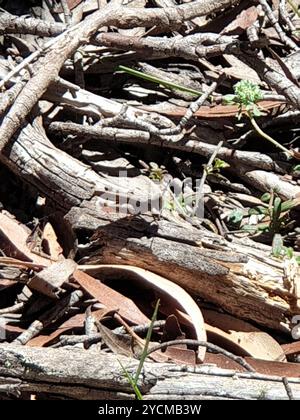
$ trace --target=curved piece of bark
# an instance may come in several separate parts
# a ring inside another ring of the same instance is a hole
[[[174,309],[177,311],[182,311],[187,318],[187,322],[194,338],[200,341],[205,341],[207,340],[203,317],[200,308],[188,293],[176,284],[161,276],[159,276],[147,270],[142,269],[138,267],[121,265],[99,265],[96,271],[98,274],[107,276],[118,283],[118,279],[120,280],[125,278],[127,283],[131,281],[141,283],[145,291],[150,290],[155,290],[159,299],[160,297],[162,307],[166,306],[164,314],[171,315],[174,313]],[[198,359],[203,362],[205,356],[206,348],[202,347],[199,347],[198,352]],[[168,313],[169,304],[172,307],[171,313]],[[167,301],[167,305],[163,304]]]

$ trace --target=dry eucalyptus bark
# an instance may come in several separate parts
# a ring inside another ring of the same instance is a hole
[[[239,247],[211,233],[197,229],[177,218],[173,221],[155,220],[150,216],[128,217],[103,207],[102,195],[117,182],[113,177],[97,175],[93,170],[52,145],[39,125],[27,123],[26,118],[33,107],[43,95],[57,103],[67,103],[79,108],[83,105],[83,111],[99,117],[102,113],[107,116],[116,115],[115,104],[108,101],[100,103],[99,98],[82,90],[77,90],[74,98],[68,87],[59,92],[62,85],[59,81],[58,74],[65,61],[102,26],[109,25],[125,28],[158,26],[160,30],[176,30],[183,22],[237,3],[237,1],[221,0],[214,2],[206,0],[163,9],[145,9],[142,14],[131,8],[107,6],[63,33],[46,49],[33,67],[33,76],[28,82],[3,120],[0,130],[0,145],[5,146],[1,155],[2,162],[65,212],[69,211],[68,220],[73,229],[86,229],[95,233],[93,239],[98,248],[91,259],[84,258],[90,263],[129,264],[152,270],[180,284],[194,295],[218,305],[234,315],[254,321],[264,326],[289,333],[292,327],[291,318],[300,311],[298,297],[286,287],[286,275],[283,264],[273,265],[267,250],[259,256],[250,252],[253,245]],[[266,190],[268,185],[281,184],[284,198],[293,198],[298,191],[297,187],[286,188],[286,184],[277,177],[268,183],[263,179],[267,170],[282,170],[270,157],[259,153],[239,151],[233,151],[224,146],[219,152],[219,157],[245,169],[241,174],[252,184],[251,174],[261,178],[256,187]],[[163,146],[180,151],[198,153],[209,158],[215,149],[215,146],[188,139],[177,143],[164,143],[140,129],[139,143]],[[116,185],[120,197],[130,201],[147,202],[149,198],[145,187],[150,185],[150,180],[142,176],[130,180],[130,184]],[[254,60],[252,65],[258,63],[258,71],[269,83],[274,85],[296,105],[299,101],[298,89],[285,77],[281,89],[277,86],[273,70]],[[81,127],[81,133],[101,139],[112,136],[121,142],[129,142],[128,133],[109,128]],[[75,124],[57,124],[53,128],[75,133],[78,128]],[[128,110],[138,116],[145,116],[145,111]],[[254,166],[262,171],[258,174],[247,168]],[[49,87],[55,86],[55,92],[51,94]],[[15,133],[14,143],[9,143]],[[115,199],[112,193],[111,202]],[[297,277],[293,281],[299,281]]]
[[[194,294],[219,305],[235,315],[255,321],[262,325],[287,332],[292,328],[291,317],[299,311],[296,297],[285,288],[283,266],[272,267],[272,261],[266,263],[254,256],[250,257],[248,263],[246,255],[250,254],[251,247],[232,253],[230,243],[211,233],[200,231],[187,224],[180,226],[180,219],[168,222],[162,220],[154,221],[152,217],[140,216],[127,219],[124,215],[109,211],[105,212],[101,200],[101,194],[115,182],[112,177],[101,177],[89,168],[67,154],[55,148],[49,141],[37,123],[32,126],[29,122],[21,131],[9,152],[7,163],[12,170],[23,178],[64,211],[70,210],[68,219],[73,229],[87,229],[93,232],[97,230],[95,237],[99,244],[99,249],[89,263],[122,263],[134,265],[154,271],[178,283]],[[131,186],[132,194],[128,194],[128,185],[118,186],[120,196],[124,193],[124,198],[138,202],[149,199],[145,190],[146,178],[135,178],[135,189]]]

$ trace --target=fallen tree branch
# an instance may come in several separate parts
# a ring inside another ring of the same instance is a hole
[[[0,33],[7,34],[30,34],[47,37],[59,35],[66,29],[66,25],[62,23],[56,22],[49,23],[43,20],[34,18],[13,15],[7,12],[0,12]]]
[[[154,58],[181,57],[190,60],[198,61],[199,57],[212,57],[224,54],[236,53],[239,48],[240,41],[238,41],[233,37],[220,35],[211,33],[190,35],[183,38],[179,36],[169,39],[170,38],[158,37],[136,38],[116,33],[100,33],[93,41],[102,46],[128,51],[133,50],[137,52],[145,54],[149,57]],[[202,45],[205,43],[212,43],[215,45]]]
[[[22,177],[25,181],[34,186],[61,209],[68,210],[74,205],[80,205],[83,200],[90,200],[95,197],[99,206],[104,205],[105,200],[110,197],[109,191],[113,200],[117,194],[124,199],[124,203],[129,209],[128,199],[133,198],[142,202],[150,200],[149,192],[155,193],[156,189],[146,177],[141,177],[137,183],[131,185],[131,192],[128,191],[128,186],[125,179],[124,183],[118,178],[99,176],[89,167],[62,151],[54,147],[46,136],[44,130],[36,119],[33,125],[28,123],[23,127],[11,148],[8,156],[3,155],[2,159],[13,172]],[[103,198],[101,202],[101,196],[108,190],[104,200]]]
[[[145,131],[95,126],[84,126],[69,122],[54,122],[50,124],[49,128],[53,133],[68,134],[76,135],[83,139],[82,141],[87,141],[92,138],[102,140],[107,140],[130,144],[159,146],[164,148],[193,153],[208,157],[214,152],[216,146],[211,144],[206,143],[193,140],[182,140],[178,142],[164,141],[155,138]],[[284,172],[276,162],[269,156],[261,153],[235,150],[225,147],[221,147],[218,153],[218,157],[234,164],[251,167],[258,169],[273,171]]]

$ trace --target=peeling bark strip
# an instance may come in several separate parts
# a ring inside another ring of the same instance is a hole
[[[65,60],[73,54],[80,45],[88,41],[100,27],[113,25],[119,28],[134,28],[138,26],[143,26],[148,27],[157,26],[170,31],[179,26],[185,21],[201,16],[216,12],[224,8],[237,4],[240,0],[217,0],[213,2],[210,0],[199,0],[194,2],[177,6],[161,9],[162,8],[145,9],[141,15],[140,9],[130,8],[119,6],[109,5],[87,17],[84,21],[72,27],[57,37],[57,41],[46,50],[45,55],[38,60],[35,66],[35,71],[33,76],[26,85],[5,117],[0,128],[0,153],[6,145],[13,135],[25,121],[26,117],[36,103],[46,91],[50,83],[55,80]]]
[[[139,361],[122,356],[98,352],[92,350],[68,349],[35,348],[1,344],[0,349],[0,392],[20,393],[24,392],[57,394],[65,397],[81,399],[134,399],[133,391],[120,365],[119,360],[131,375],[135,374]],[[206,364],[196,367],[180,367],[166,363],[150,363],[146,361],[143,368],[143,373],[138,383],[139,388],[144,396],[144,400],[161,399],[159,400],[178,399],[263,399],[271,400],[278,399],[289,399],[283,380],[280,376],[267,376],[257,373],[238,372],[234,369],[223,369],[211,364]],[[289,387],[295,399],[300,399],[300,383],[299,378],[288,378]]]

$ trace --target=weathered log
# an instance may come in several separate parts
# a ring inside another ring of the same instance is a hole
[[[94,203],[101,205],[101,195],[107,192],[106,197],[112,194],[113,187],[117,191],[120,197],[124,196],[126,200],[130,197],[141,202],[148,201],[149,197],[148,193],[150,189],[155,195],[155,188],[151,182],[142,175],[136,183],[130,182],[124,178],[117,178],[101,176],[97,175],[89,166],[85,165],[71,156],[55,147],[48,139],[41,125],[36,120],[33,124],[27,123],[18,134],[13,145],[6,148],[5,154],[2,158],[7,166],[18,176],[31,185],[35,186],[39,192],[54,202],[58,208],[66,211],[75,205],[81,205],[83,200],[88,200],[95,199]]]
[[[292,316],[299,312],[296,297],[285,288],[284,283],[283,267],[279,264],[272,265],[272,260],[268,257],[268,253],[260,251],[260,257],[251,252],[251,247],[246,245],[232,244],[209,232],[198,230],[189,225],[181,226],[175,222],[162,220],[154,221],[148,216],[127,217],[117,220],[112,220],[111,215],[93,210],[93,202],[84,203],[84,209],[74,207],[68,214],[68,219],[74,229],[97,230],[93,237],[93,257],[89,259],[89,264],[128,264],[147,269],[163,276],[177,283],[193,294],[218,305],[229,312],[239,317],[252,320],[264,326],[289,333],[294,326],[291,322]],[[95,275],[98,269],[88,269],[88,264],[85,268]],[[98,249],[94,248],[98,242]]]
[[[138,361],[120,356],[98,352],[92,350],[68,349],[35,348],[1,344],[0,349],[0,392],[16,394],[24,392],[54,394],[70,398],[101,399],[134,399],[133,391],[120,365],[120,361],[130,374],[134,375],[138,365]],[[205,364],[197,367],[178,366],[166,363],[151,363],[145,362],[138,384],[145,400],[162,399],[263,399],[271,400],[289,398],[282,378],[274,376],[267,377],[258,373],[240,372],[218,368],[214,365]],[[296,378],[287,378],[294,399],[300,399],[300,380]]]

